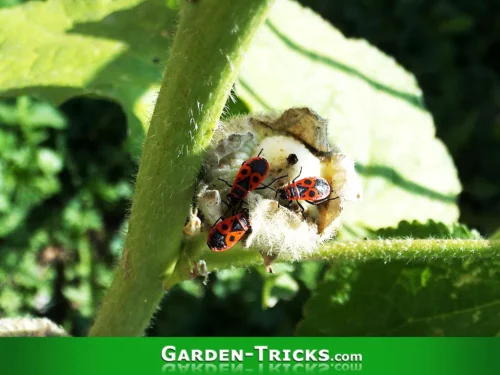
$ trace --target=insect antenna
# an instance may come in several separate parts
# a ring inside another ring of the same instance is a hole
[[[283,178],[288,177],[288,175],[284,175],[284,176],[279,177],[272,180],[268,185],[265,185],[261,184],[264,186],[255,189],[255,190],[259,190],[263,189],[268,188],[276,192],[277,192],[277,190],[273,188],[269,187],[277,181]]]
[[[302,166],[301,166],[299,174],[298,173],[297,178],[296,176],[292,182],[292,184],[295,183],[295,182],[300,176],[302,172]]]
[[[218,180],[219,180],[225,183],[228,187],[232,188],[232,185],[231,185],[225,180],[219,177]]]

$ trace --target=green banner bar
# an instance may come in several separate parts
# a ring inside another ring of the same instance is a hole
[[[471,375],[500,374],[500,339],[494,338],[5,338],[0,340],[0,357],[2,361],[2,374],[49,374],[53,375],[106,374],[220,374],[224,373],[295,374],[331,374],[340,373],[398,375],[466,374]]]

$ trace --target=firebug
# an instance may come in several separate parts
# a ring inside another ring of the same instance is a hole
[[[248,212],[246,210],[243,212],[220,221],[216,222],[209,233],[207,239],[207,245],[212,251],[221,252],[229,249],[237,243],[249,230],[251,228],[248,216]]]
[[[238,204],[243,204],[243,201],[250,191],[262,189],[269,187],[267,186],[258,187],[266,178],[269,172],[270,167],[268,161],[264,158],[260,156],[263,150],[261,150],[258,155],[243,162],[231,186],[227,181],[220,178],[219,179],[227,184],[231,189],[227,196],[227,204],[229,207],[234,209]],[[271,184],[277,180],[276,178]]]
[[[328,198],[331,193],[331,188],[328,182],[323,177],[308,177],[297,180],[302,172],[302,167],[299,174],[291,183],[276,190],[276,194],[280,200],[289,200],[290,205],[295,200],[304,213],[304,209],[298,200],[304,200],[310,204],[314,205],[318,205],[327,201],[337,199],[340,197]]]

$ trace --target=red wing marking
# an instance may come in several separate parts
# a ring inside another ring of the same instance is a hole
[[[237,231],[239,232],[235,232],[229,233],[226,237],[226,243],[229,249],[231,247],[241,239],[246,232],[247,231]]]

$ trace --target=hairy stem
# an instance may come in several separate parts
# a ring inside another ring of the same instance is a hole
[[[390,261],[396,260],[421,261],[431,259],[449,260],[454,259],[479,259],[489,257],[500,257],[500,240],[472,240],[450,239],[390,239],[385,240],[334,241],[326,243],[315,253],[301,258],[300,261],[322,260],[332,262],[332,261],[353,260],[365,261],[379,259]],[[226,252],[216,253],[204,250],[199,259],[206,261],[208,272],[237,267],[263,266],[263,258],[259,252],[251,249],[245,250],[239,245]],[[279,257],[276,262],[294,262],[293,258]],[[184,273],[181,277],[177,277],[176,282],[190,278],[188,273]]]
[[[197,1],[182,1],[179,24],[146,139],[144,145],[137,178],[127,237],[121,261],[89,336],[133,336],[143,334],[163,294],[162,279],[172,273],[179,258],[183,240],[182,229],[187,216],[194,188],[194,183],[202,161],[202,152],[208,145],[238,71],[243,56],[255,31],[264,20],[273,0],[236,1],[232,0],[201,0]]]

